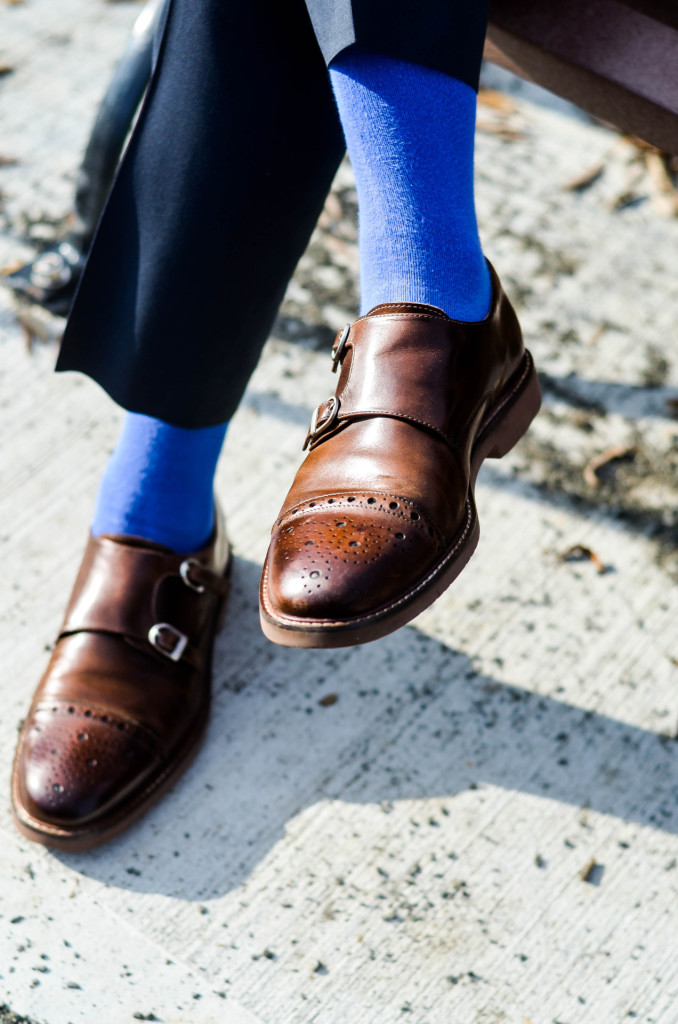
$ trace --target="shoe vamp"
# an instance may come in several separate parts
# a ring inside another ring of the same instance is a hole
[[[205,689],[207,685],[189,665],[158,658],[134,646],[123,637],[101,633],[84,632],[60,638],[42,683],[36,692],[35,703],[46,704],[62,701],[105,713],[109,711],[119,717],[140,725],[154,735],[163,751],[171,750],[198,717],[206,699]]]
[[[453,450],[438,436],[424,428],[391,417],[379,417],[354,421],[312,451],[301,466],[282,511],[325,494],[349,494],[354,491],[371,491],[403,497],[415,503],[441,536],[453,536],[462,522],[468,493],[469,471],[466,455]]]

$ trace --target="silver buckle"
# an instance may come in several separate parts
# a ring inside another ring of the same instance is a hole
[[[152,646],[162,654],[174,662],[178,662],[181,658],[188,644],[188,637],[170,624],[162,622],[154,625],[149,629],[148,635],[148,639]],[[163,643],[162,638],[165,633],[169,633],[175,640],[174,646],[170,649]]]
[[[196,559],[186,558],[181,564],[179,568],[179,572],[182,580],[188,587],[196,592],[201,593],[205,592],[205,586],[193,581],[190,576],[190,570],[194,568],[200,568],[201,564]]]
[[[332,372],[335,373],[337,369],[347,341],[351,326],[348,322],[342,330],[341,334],[332,350]]]
[[[302,450],[305,450],[311,442],[324,433],[332,426],[338,415],[340,402],[336,395],[317,406],[313,413],[309,429]],[[321,407],[327,403],[329,403],[329,407],[323,420],[318,425],[318,419]]]

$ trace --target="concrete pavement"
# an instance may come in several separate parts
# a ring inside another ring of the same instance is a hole
[[[332,389],[328,339],[355,311],[357,258],[351,171],[343,165],[315,237],[291,285],[279,322],[229,434],[217,480],[236,550],[235,592],[216,649],[213,720],[203,752],[173,791],[129,833],[91,854],[57,855],[26,842],[12,829],[6,792],[16,731],[46,660],[81,553],[100,469],[115,440],[120,413],[92,382],[53,374],[54,344],[36,344],[29,353],[12,301],[0,290],[2,633],[0,800],[0,1002],[44,1024],[227,1021],[232,1024],[673,1024],[678,1020],[675,915],[678,885],[676,553],[678,433],[677,221],[663,212],[644,159],[628,141],[521,91],[506,102],[487,96],[479,109],[477,196],[483,241],[517,307],[544,384],[545,408],[528,436],[507,459],[484,467],[478,484],[481,547],[457,583],[413,625],[367,647],[335,652],[294,652],[269,645],[258,629],[256,589],[269,529],[296,466],[311,410]],[[0,265],[28,255],[65,216],[89,122],[139,5],[86,0],[28,0],[0,8],[0,64],[14,66],[0,81],[0,154],[18,161],[0,168]]]

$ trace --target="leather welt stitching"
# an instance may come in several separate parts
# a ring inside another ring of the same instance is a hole
[[[417,502],[410,498],[397,493],[372,490],[359,490],[354,491],[330,492],[301,501],[292,506],[279,516],[271,531],[273,533],[275,529],[281,529],[289,523],[299,522],[294,517],[295,511],[306,509],[313,512],[330,511],[329,507],[322,507],[328,498],[339,499],[339,503],[351,494],[375,496],[383,502],[394,498],[404,506],[419,513],[420,521],[417,525],[411,521],[409,525],[421,530],[426,527],[431,527],[434,531],[434,535],[437,542],[441,544],[443,535],[435,519]],[[388,508],[382,508],[381,511],[396,519],[402,518],[400,514]],[[310,508],[309,501],[314,501],[314,507]]]
[[[269,603],[268,594],[269,569],[268,558],[265,562],[263,576],[262,599],[266,611],[273,621],[295,624],[300,623],[309,627],[305,632],[314,633],[314,624],[321,628],[331,628],[336,626],[357,625],[381,618],[408,602],[445,570],[448,565],[454,560],[466,542],[475,521],[475,511],[471,500],[467,498],[465,510],[465,518],[463,528],[456,541],[443,557],[430,571],[424,579],[419,581],[401,597],[373,612],[343,620],[327,620],[319,619],[304,621],[296,617],[274,612]]]
[[[372,416],[382,416],[402,419],[428,427],[433,430],[440,431],[440,428],[428,421],[423,420],[413,416],[403,411],[398,410],[368,409],[362,409],[351,412],[350,410],[343,415],[340,413],[337,418],[348,420],[355,417]]]
[[[418,503],[407,497],[394,492],[389,492],[357,488],[356,490],[334,491],[326,492],[320,495],[314,495],[310,498],[300,501],[286,509],[279,517],[282,525],[286,517],[297,509],[310,507],[309,501],[320,504],[329,498],[344,499],[352,495],[363,495],[376,496],[382,500],[392,498],[420,512],[424,518],[423,510]],[[393,514],[391,510],[385,509],[389,515]]]
[[[337,418],[337,422],[342,422],[347,423],[365,417],[378,417],[393,418],[428,428],[450,444],[453,440],[438,426],[430,422],[423,420],[400,411],[395,411],[363,409],[357,411],[340,414]]]
[[[374,316],[378,310],[387,310],[390,312],[399,312],[406,311],[414,314],[428,311],[435,315],[439,316],[445,312],[441,308],[428,303],[422,303],[405,300],[394,302],[386,302],[380,303],[375,306],[366,314],[362,314],[363,318],[370,316]]]
[[[403,311],[399,313],[381,314],[377,316],[366,316],[358,318],[357,323],[390,320],[400,320],[404,319],[411,320],[439,320],[444,322],[453,323],[446,315],[441,315],[432,313],[428,314],[410,313]]]
[[[491,412],[486,422],[481,425],[475,440],[477,442],[482,434],[485,434],[488,428],[509,402],[513,400],[516,395],[522,388],[526,379],[531,373],[533,365],[531,354],[526,349],[524,358],[525,364],[523,370],[515,384],[510,391],[505,394]]]

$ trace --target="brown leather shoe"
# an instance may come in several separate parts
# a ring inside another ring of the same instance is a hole
[[[180,556],[161,546],[139,539],[112,536],[90,537],[56,646],[21,731],[13,771],[12,798],[15,823],[25,837],[55,848],[73,850],[89,849],[116,835],[153,803],[187,766],[203,735],[209,710],[212,645],[219,612],[229,586],[230,551],[220,512],[212,544],[192,556]]]
[[[474,551],[479,535],[473,488],[480,464],[487,457],[502,457],[519,440],[540,408],[540,389],[531,357],[525,349],[515,314],[493,270],[493,303],[486,320],[470,324],[453,321],[438,308],[416,303],[379,305],[340,333],[333,349],[333,369],[342,366],[336,394],[316,409],[304,447],[310,447],[274,526],[261,580],[260,609],[262,628],[268,638],[282,645],[304,647],[341,647],[377,639],[408,622],[436,599],[458,575]]]

